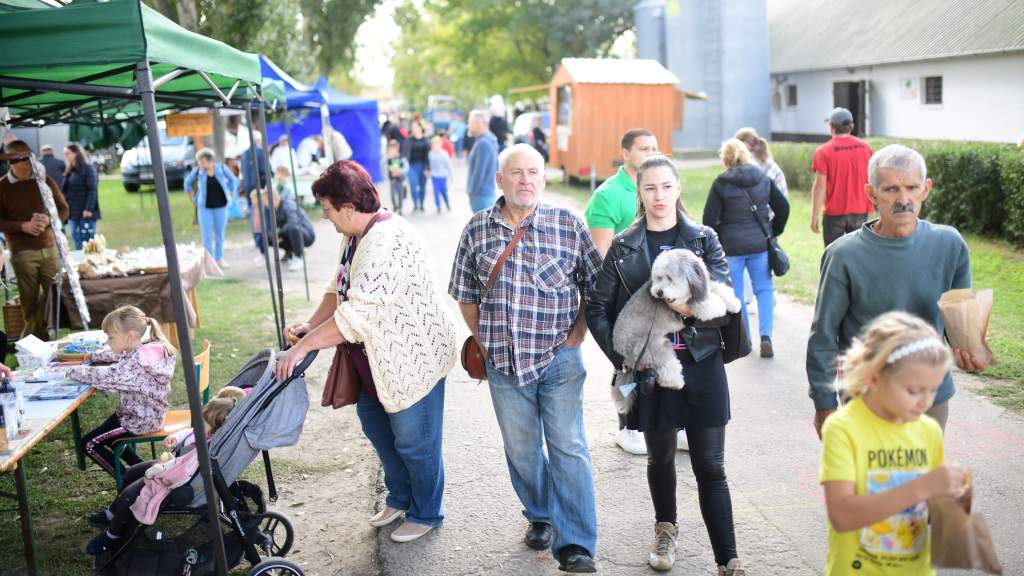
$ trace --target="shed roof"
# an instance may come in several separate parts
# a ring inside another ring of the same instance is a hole
[[[1024,0],[918,0],[914,2],[885,0],[769,0],[768,11],[772,73],[779,73],[873,65],[1005,52],[1024,51]]]
[[[576,83],[590,84],[642,84],[653,85],[668,84],[673,85],[678,84],[679,80],[675,75],[655,60],[647,59],[624,59],[566,58],[561,61],[569,74]]]

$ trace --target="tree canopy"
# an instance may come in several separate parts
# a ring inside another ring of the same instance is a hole
[[[546,83],[562,58],[606,56],[617,38],[633,26],[632,0],[575,0],[571,3],[548,0],[407,0],[396,11],[396,21],[403,31],[394,44],[395,91],[421,107],[429,94],[451,94],[466,102],[478,101],[489,94],[506,92],[511,88]]]

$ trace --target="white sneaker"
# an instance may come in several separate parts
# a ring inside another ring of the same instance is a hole
[[[648,564],[653,569],[657,571],[669,571],[673,568],[676,558],[678,529],[676,525],[666,522],[658,522],[655,529],[656,535],[654,546],[649,554]]]
[[[628,453],[636,455],[647,455],[647,449],[642,432],[637,431],[622,427],[616,436],[615,442],[619,447]]]
[[[395,521],[403,514],[403,510],[396,509],[386,506],[385,507],[369,519],[370,525],[376,527],[383,527]]]
[[[390,537],[392,541],[399,543],[411,542],[424,536],[434,529],[434,527],[415,523],[407,520],[391,533]]]
[[[677,451],[689,451],[688,440],[686,435],[685,430],[681,429],[677,432]]]
[[[223,269],[228,269],[232,267],[223,259],[221,259],[221,260],[217,262],[218,266]]]
[[[301,259],[293,257],[289,260],[288,265],[288,270],[292,272],[301,271],[303,268],[303,264]]]

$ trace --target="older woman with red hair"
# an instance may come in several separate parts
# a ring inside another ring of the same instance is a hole
[[[388,525],[405,513],[405,522],[391,534],[392,541],[407,542],[419,538],[443,522],[442,501],[444,478],[441,445],[445,377],[454,364],[458,351],[454,321],[436,282],[433,260],[421,235],[405,219],[381,209],[379,195],[366,171],[355,162],[344,160],[331,165],[312,186],[323,207],[324,216],[343,237],[338,269],[328,286],[321,303],[308,321],[287,326],[285,336],[302,338],[278,359],[277,376],[284,379],[308,352],[344,344],[362,385],[356,408],[363,430],[382,462],[388,494],[385,508],[368,520],[376,527]]]

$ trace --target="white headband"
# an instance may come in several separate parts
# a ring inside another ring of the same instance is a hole
[[[904,358],[918,353],[927,350],[935,348],[943,348],[946,346],[940,341],[933,337],[929,337],[911,342],[898,348],[891,353],[886,360],[886,364],[893,364]]]

